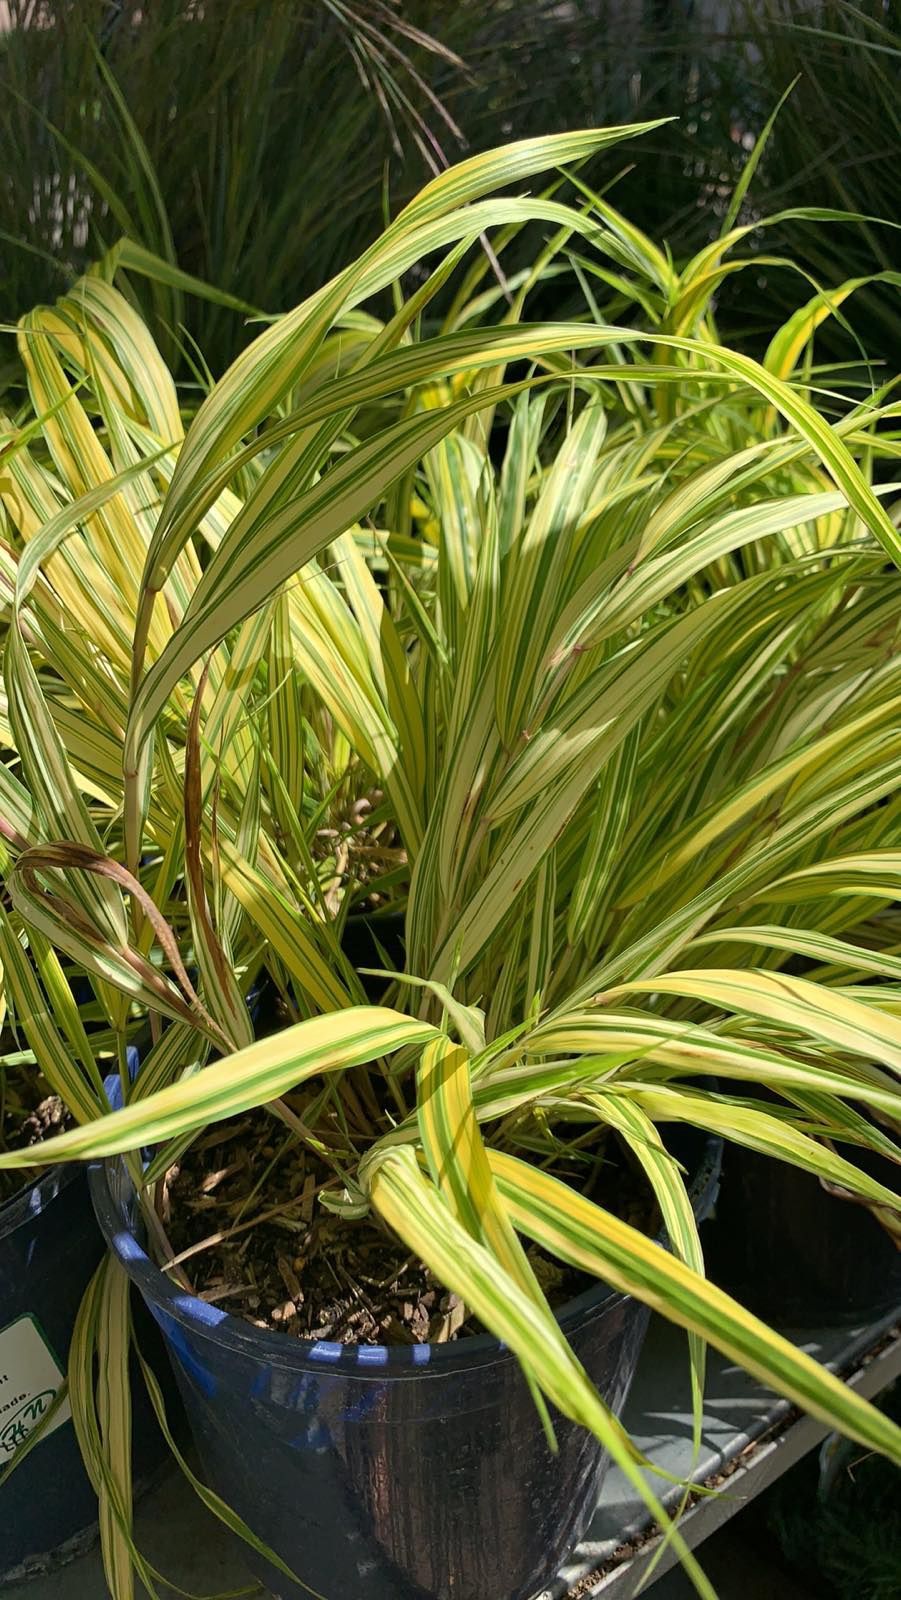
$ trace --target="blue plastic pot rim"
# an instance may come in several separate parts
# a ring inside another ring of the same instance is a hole
[[[371,1375],[397,1380],[515,1359],[507,1347],[488,1333],[445,1344],[363,1345],[293,1339],[282,1333],[261,1329],[177,1287],[147,1254],[134,1231],[130,1205],[135,1191],[121,1158],[91,1164],[89,1171],[91,1194],[100,1227],[112,1251],[150,1305],[195,1334],[260,1363],[288,1371],[328,1368],[363,1379]],[[556,1319],[565,1333],[629,1296],[600,1282],[560,1308]],[[699,1219],[709,1212],[715,1198],[721,1162],[722,1140],[709,1135],[689,1190]]]

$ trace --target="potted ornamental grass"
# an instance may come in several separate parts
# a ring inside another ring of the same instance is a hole
[[[10,421],[4,502],[9,762],[0,769],[6,892],[0,923],[9,1002],[44,1079],[78,1126],[0,1160],[0,1172],[91,1159],[93,1200],[111,1250],[84,1298],[68,1367],[73,1420],[100,1505],[108,1585],[116,1600],[155,1580],[131,1536],[128,1354],[133,1283],[164,1333],[203,1467],[202,1498],[247,1541],[252,1566],[276,1594],[529,1598],[581,1535],[607,1462],[617,1461],[676,1544],[700,1595],[713,1595],[618,1421],[650,1305],[687,1330],[698,1429],[706,1343],[865,1446],[901,1460],[898,1427],[706,1278],[697,1221],[709,1207],[723,1139],[853,1194],[876,1227],[894,1226],[896,1186],[864,1168],[857,1154],[896,1166],[900,1047],[890,932],[872,934],[893,903],[898,585],[892,386],[864,396],[814,368],[809,343],[830,299],[809,301],[756,362],[717,339],[710,298],[747,230],[734,226],[683,270],[578,179],[576,200],[497,193],[643,130],[569,133],[477,156],[435,179],[337,279],[261,333],[183,424],[178,398],[148,331],[112,279],[124,261],[153,271],[147,256],[119,253],[18,330],[31,411]],[[88,982],[119,1072],[118,1094],[103,1094],[56,975],[69,966]],[[562,265],[573,271],[587,311],[568,324],[528,320],[531,288]],[[533,267],[498,287],[478,241],[496,229],[495,261],[528,223],[545,230]],[[147,1387],[167,1434],[165,1405],[150,1371]],[[126,1049],[146,1029],[136,1074]]]

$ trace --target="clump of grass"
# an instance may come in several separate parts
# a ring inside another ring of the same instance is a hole
[[[259,1108],[309,1145],[330,1171],[318,1202],[350,1223],[374,1216],[518,1357],[535,1394],[595,1433],[660,1520],[666,1517],[559,1326],[526,1248],[531,1243],[659,1309],[689,1331],[697,1416],[706,1340],[871,1448],[901,1462],[901,1430],[707,1282],[690,1192],[664,1134],[674,1120],[735,1140],[848,1188],[891,1224],[897,1197],[834,1150],[855,1143],[901,1161],[897,995],[901,539],[894,479],[874,484],[874,462],[891,471],[900,441],[892,392],[845,393],[815,363],[812,339],[837,306],[815,294],[752,360],[718,338],[712,300],[720,282],[747,272],[737,190],[714,243],[682,267],[581,176],[552,194],[508,192],[656,130],[642,124],[540,138],[471,158],[436,178],[330,283],[256,337],[186,425],[171,373],[115,276],[136,254],[118,249],[59,302],[23,317],[18,332],[30,407],[1,425],[7,764],[0,764],[0,961],[29,1045],[80,1126],[38,1148],[38,1160],[122,1155],[164,1264],[164,1179],[193,1135]],[[563,1148],[594,1157],[603,1137],[625,1145],[666,1217],[672,1254],[620,1220],[556,1165]],[[375,900],[402,911],[404,960],[375,1006],[343,944],[349,914]],[[149,1018],[150,1047],[123,1109],[107,1113],[97,1051],[66,983],[62,956],[87,975],[124,1080],[135,1014]],[[117,1265],[91,1291],[76,1398],[90,1439],[92,1340],[128,1340],[127,1294]],[[571,268],[584,309],[569,323],[526,321],[536,282]],[[500,259],[536,225],[546,236],[501,291],[480,240]],[[258,1034],[251,997],[264,972],[282,1001],[282,1027]],[[100,1362],[101,1414],[126,1412],[125,1369]],[[172,264],[143,254],[144,272],[171,286]],[[0,1171],[32,1163],[7,1151]],[[711,1591],[682,1547],[701,1595]]]
[[[245,303],[277,313],[327,279],[379,225],[387,161],[403,171],[411,189],[459,150],[461,136],[453,118],[427,81],[429,56],[437,54],[455,75],[464,69],[454,52],[383,0],[211,0],[199,7],[182,0],[149,5],[88,0],[9,0],[9,27],[0,34],[4,92],[0,116],[0,236],[4,241],[4,316],[12,320],[40,300],[54,299],[122,232],[220,289],[239,290]],[[241,322],[207,302],[186,303],[159,289],[144,303],[154,314],[155,334],[175,361],[182,340],[218,373],[246,338]]]

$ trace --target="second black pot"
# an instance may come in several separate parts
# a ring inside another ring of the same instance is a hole
[[[764,1319],[784,1328],[828,1327],[875,1321],[901,1307],[901,1253],[868,1208],[828,1193],[816,1177],[738,1146],[729,1146],[724,1157],[722,1181],[714,1219],[704,1240],[709,1277]],[[900,1170],[885,1159],[851,1147],[839,1146],[837,1151],[887,1187],[897,1189]]]
[[[73,1325],[83,1293],[103,1254],[103,1243],[94,1220],[84,1171],[72,1166],[55,1169],[0,1207],[0,1470],[9,1465],[54,1398],[62,1383]],[[82,1465],[68,1409],[61,1410],[59,1424],[19,1463],[0,1492],[0,1588],[77,1552],[93,1539],[98,1504]]]
[[[76,1317],[85,1291],[105,1252],[92,1205],[85,1166],[71,1164],[53,1168],[0,1206],[0,1474],[11,1463],[53,1401],[63,1382]],[[68,1405],[62,1404],[48,1432],[17,1464],[0,1490],[0,1590],[66,1562],[90,1546],[97,1535],[97,1499],[83,1465]],[[138,1494],[151,1480],[169,1454],[136,1362],[132,1364],[133,1466]],[[178,1431],[177,1407],[172,1406],[174,1387],[156,1326],[136,1295],[133,1306],[144,1354],[161,1380]],[[113,1098],[118,1092],[118,1080],[108,1079],[105,1087]],[[137,1052],[129,1052],[130,1070],[137,1071]]]

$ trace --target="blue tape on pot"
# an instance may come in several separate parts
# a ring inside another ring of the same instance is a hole
[[[555,1418],[559,1455],[551,1455],[518,1363],[489,1335],[436,1346],[361,1347],[298,1341],[262,1330],[204,1304],[171,1284],[141,1247],[137,1201],[123,1162],[114,1160],[91,1169],[91,1188],[102,1229],[163,1329],[207,1480],[306,1585],[333,1600],[527,1600],[557,1568],[587,1526],[608,1463],[594,1440],[564,1418]],[[644,1335],[648,1313],[634,1301],[598,1285],[560,1311],[559,1321],[609,1406],[621,1410]],[[695,1141],[691,1193],[698,1216],[711,1210],[722,1156],[719,1139]],[[308,1593],[248,1550],[246,1562],[276,1596],[297,1600]]]
[[[25,1393],[36,1371],[64,1373],[75,1319],[84,1292],[104,1253],[104,1243],[94,1217],[85,1168],[76,1164],[51,1169],[37,1182],[22,1189],[0,1208],[0,1422],[17,1395]],[[67,1419],[36,1446],[14,1471],[0,1492],[0,1587],[42,1569],[88,1544],[96,1532],[97,1502],[82,1465],[72,1423]],[[134,1434],[137,1476],[147,1476],[163,1458],[163,1443],[145,1397],[136,1406]],[[0,1470],[8,1464],[23,1435],[14,1439],[0,1428]],[[129,1046],[127,1063],[133,1077],[138,1067],[139,1051]],[[3,1349],[12,1351],[16,1367],[7,1372]],[[106,1092],[119,1092],[118,1079],[109,1079]]]

